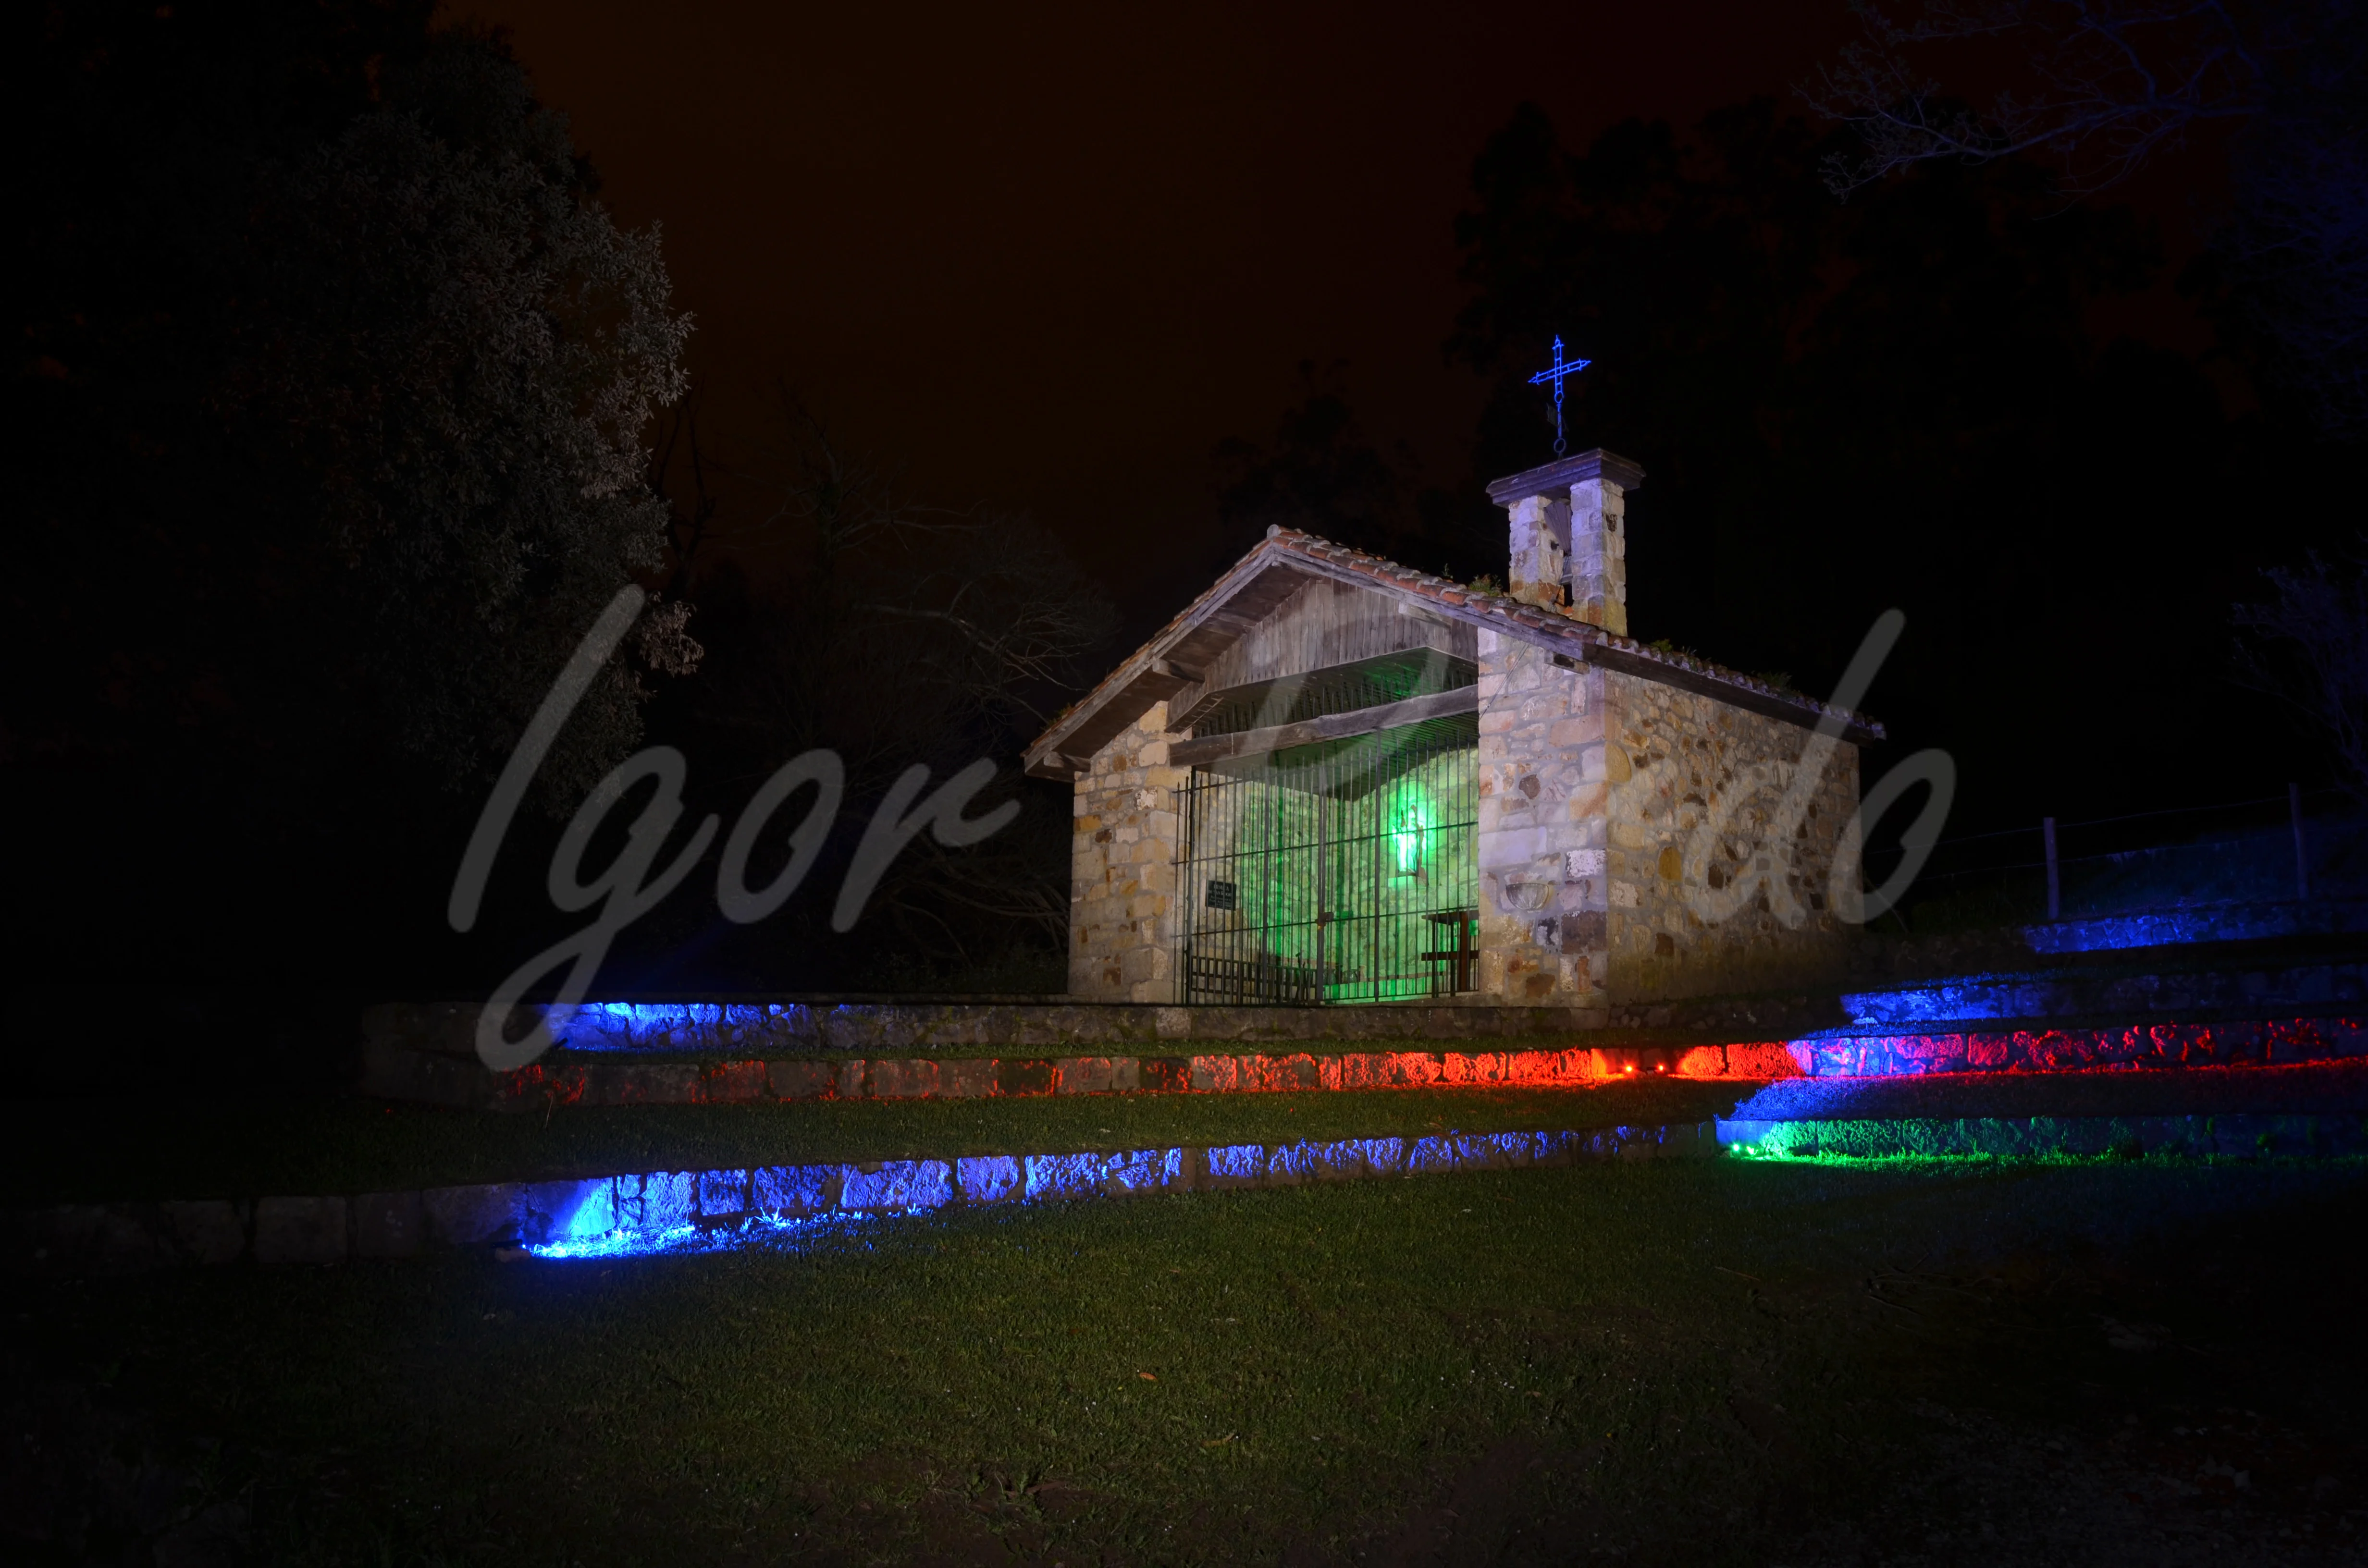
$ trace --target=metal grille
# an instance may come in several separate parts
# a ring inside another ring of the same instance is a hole
[[[1182,998],[1188,1004],[1329,1004],[1434,996],[1473,989],[1475,940],[1476,715],[1465,714],[1370,735],[1247,757],[1196,770],[1184,790],[1179,883]]]

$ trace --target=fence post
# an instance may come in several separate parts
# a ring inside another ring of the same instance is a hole
[[[2301,791],[2297,783],[2289,782],[2290,813],[2295,857],[2295,881],[2297,900],[2306,902],[2309,897],[2307,864]]]
[[[2043,820],[2047,892],[2047,918],[2051,923],[2060,919],[2060,888],[2055,819],[2050,815]]]

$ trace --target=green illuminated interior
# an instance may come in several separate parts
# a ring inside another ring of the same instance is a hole
[[[1463,939],[1463,926],[1452,916],[1474,906],[1475,745],[1466,739],[1467,719],[1269,755],[1201,792],[1187,887],[1196,951],[1272,971],[1295,1000],[1346,1002],[1419,998],[1453,988],[1453,965],[1421,955],[1452,950]],[[1212,881],[1232,884],[1235,908],[1210,908]]]

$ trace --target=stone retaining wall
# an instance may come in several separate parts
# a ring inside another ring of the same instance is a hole
[[[1782,994],[1621,1008],[1610,1016],[1584,1008],[1381,1004],[1326,1007],[1222,1007],[1082,1003],[840,1001],[837,1000],[591,1002],[552,1020],[554,1036],[568,1051],[745,1056],[768,1053],[1181,1045],[1201,1043],[1514,1040],[1565,1045],[1587,1043],[1577,1037],[1605,1027],[1676,1029],[1711,1036],[1748,1033],[1767,1037],[1840,1025],[1850,1017],[1834,995]],[[472,1058],[479,1004],[381,1004],[366,1009],[361,1022],[367,1040]]]
[[[474,1247],[643,1250],[673,1234],[691,1239],[780,1221],[927,1211],[951,1206],[1179,1191],[1274,1187],[1316,1181],[1566,1165],[1582,1161],[1715,1154],[1719,1149],[1711,1122],[1668,1126],[1161,1149],[641,1173],[576,1180],[481,1185],[349,1196],[61,1206],[0,1217],[0,1256],[15,1270],[120,1272],[244,1260],[274,1264],[412,1257],[431,1250]]]
[[[1762,1044],[1667,1050],[1577,1050],[1483,1052],[1384,1052],[1270,1055],[870,1058],[674,1062],[548,1059],[510,1073],[494,1074],[473,1060],[379,1044],[368,1053],[363,1089],[378,1096],[464,1108],[541,1111],[555,1105],[712,1104],[821,1099],[956,1099],[1112,1093],[1238,1093],[1421,1088],[1573,1086],[1645,1073],[1759,1079],[1789,1075],[1800,1071],[1782,1045]]]
[[[2320,1062],[2368,1056],[2368,1025],[2356,1017],[2334,1017],[2080,1028],[1895,1033],[1838,1030],[1793,1040],[1676,1048],[1136,1056],[844,1058],[832,1060],[631,1061],[555,1056],[509,1074],[491,1074],[473,1058],[374,1041],[367,1052],[363,1090],[382,1097],[472,1108],[542,1111],[554,1105],[723,1104],[816,1099],[975,1098],[1100,1093],[1251,1093],[1421,1088],[1580,1086],[1645,1072],[1691,1078],[1880,1077],[1975,1072],[2036,1073]]]

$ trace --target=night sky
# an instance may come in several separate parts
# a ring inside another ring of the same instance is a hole
[[[1791,95],[1852,30],[1843,6],[1195,6],[1155,16],[1107,8],[649,6],[572,4],[462,7],[449,14],[506,26],[545,100],[569,114],[621,221],[661,223],[678,301],[699,318],[689,357],[712,449],[737,469],[762,469],[780,380],[824,414],[848,445],[905,465],[919,498],[1026,509],[1060,533],[1144,630],[1206,585],[1171,541],[1208,526],[1213,446],[1229,436],[1265,439],[1303,389],[1299,364],[1345,362],[1345,387],[1369,435],[1408,444],[1431,484],[1463,481],[1483,388],[1441,351],[1460,300],[1452,219],[1468,201],[1472,157],[1524,99],[1544,106],[1572,147],[1629,115],[1678,122],[1756,93]],[[727,494],[725,524],[752,520],[757,497]]]
[[[1911,626],[1865,706],[1892,728],[1865,777],[1927,745],[1960,759],[1952,838],[2266,799],[2328,784],[2322,744],[2230,672],[2232,603],[2261,591],[2260,568],[2340,546],[2353,525],[2318,494],[2343,458],[2276,402],[2177,279],[2225,209],[2210,149],[2170,150],[2102,202],[2067,209],[2035,165],[1926,169],[1841,209],[1817,181],[1810,85],[1858,34],[1848,4],[1019,10],[461,3],[435,19],[500,30],[629,228],[660,227],[719,517],[680,581],[708,658],[694,679],[659,684],[645,734],[685,752],[720,809],[798,749],[862,751],[860,717],[917,710],[842,678],[846,724],[793,713],[816,661],[868,646],[833,628],[806,529],[764,530],[801,456],[786,397],[824,416],[840,450],[902,473],[905,502],[1032,515],[1118,605],[1116,631],[960,738],[934,716],[880,755],[945,746],[1013,760],[1034,725],[1192,598],[1272,515],[1466,577],[1504,571],[1502,521],[1478,499],[1485,482],[1552,457],[1545,393],[1518,385],[1556,331],[1596,365],[1574,395],[1571,449],[1610,446],[1651,475],[1632,515],[1634,632],[1821,694],[1876,612],[1900,606]],[[258,911],[334,904],[382,923],[403,964],[444,965],[441,884],[494,758],[583,617],[546,584],[507,609],[553,623],[414,612],[473,580],[384,547],[392,593],[331,550],[286,563],[330,506],[380,504],[345,451],[414,437],[343,413],[356,389],[408,408],[411,341],[473,361],[414,281],[387,281],[385,345],[346,320],[356,255],[404,256],[394,215],[329,224],[336,208],[277,191],[381,91],[404,99],[407,52],[431,48],[419,9],[289,5],[55,13],[40,157],[25,397],[57,459],[36,474],[39,561],[21,574],[8,744],[43,761],[18,779],[50,817],[51,947],[80,952],[116,915],[77,846],[97,841],[142,884],[216,885],[258,834],[282,846],[289,892],[254,882]],[[1312,382],[1354,410],[1353,459],[1406,450],[1385,512],[1349,484],[1227,488],[1221,450],[1272,448],[1267,476],[1349,478],[1278,437]],[[424,676],[418,649],[520,686],[459,703]],[[405,740],[401,714],[472,713],[441,751]],[[358,892],[321,844],[347,835],[386,885]],[[2015,62],[1952,54],[1951,85],[1978,95]],[[627,570],[562,529],[548,558],[580,573]],[[1099,606],[1065,575],[1049,592],[1095,627]],[[450,537],[482,542],[518,520],[500,506]],[[450,963],[509,966],[507,936]],[[189,845],[222,864],[165,877]],[[2199,749],[2198,714],[2242,741]],[[1555,233],[1525,251],[1531,199]],[[417,842],[388,852],[376,824],[392,819]],[[466,653],[451,624],[505,642]],[[504,415],[433,426],[484,436]]]

